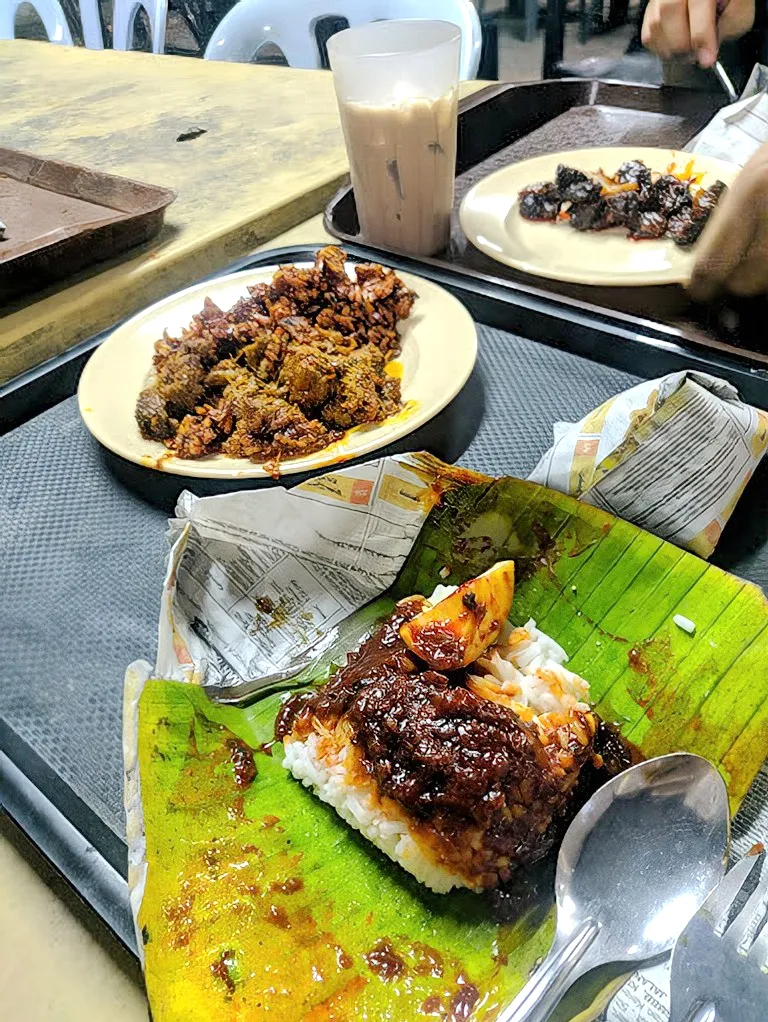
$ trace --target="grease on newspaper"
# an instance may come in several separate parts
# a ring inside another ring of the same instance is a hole
[[[545,454],[529,478],[534,481],[568,493],[707,558],[711,555],[741,494],[768,447],[768,413],[741,402],[736,391],[729,383],[702,373],[678,372],[634,387],[610,399],[575,424],[559,423],[554,426],[554,446]]]
[[[170,532],[174,541],[164,593],[156,672],[158,676],[224,687],[286,669],[310,649],[317,655],[332,642],[338,624],[389,587],[407,556],[430,509],[431,491],[424,472],[403,460],[385,459],[314,479],[290,490],[276,488],[259,493],[257,521],[253,516],[253,494],[245,492],[199,499],[183,493]]]

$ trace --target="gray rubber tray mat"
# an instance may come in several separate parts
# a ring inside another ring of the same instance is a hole
[[[81,424],[75,399],[68,399],[0,440],[0,592],[3,598],[0,656],[4,678],[0,688],[0,717],[53,768],[63,781],[119,836],[123,835],[121,725],[122,682],[125,666],[137,657],[154,658],[159,600],[164,569],[166,517],[161,511],[138,498],[111,475],[100,448]],[[480,428],[459,461],[489,474],[527,475],[551,441],[554,421],[577,419],[611,395],[638,382],[638,377],[481,325],[479,359],[473,383],[485,403]]]

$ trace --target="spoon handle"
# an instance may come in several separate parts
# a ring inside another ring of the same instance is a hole
[[[556,940],[545,959],[512,1003],[499,1016],[496,1022],[545,1022],[571,984],[573,971],[595,939],[599,931],[599,924],[591,919],[586,919],[563,944]]]
[[[717,1022],[717,1013],[714,1005],[710,1003],[703,1005],[694,1006],[686,1017],[684,1022]]]

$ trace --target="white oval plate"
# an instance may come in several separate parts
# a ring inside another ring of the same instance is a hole
[[[471,243],[492,258],[525,273],[578,284],[624,286],[689,283],[695,257],[695,249],[681,249],[670,239],[634,241],[626,237],[626,231],[618,228],[600,232],[578,232],[564,223],[539,223],[522,219],[518,209],[518,193],[525,187],[537,182],[553,180],[558,164],[563,163],[588,173],[602,170],[611,176],[627,160],[640,159],[654,171],[665,173],[672,162],[681,170],[690,160],[694,160],[694,171],[705,174],[701,183],[707,187],[719,179],[730,186],[740,170],[738,166],[706,156],[665,149],[635,146],[585,149],[542,156],[504,167],[481,180],[468,192],[460,207],[460,224]]]
[[[79,410],[88,429],[109,450],[134,463],[177,475],[213,479],[266,478],[272,474],[263,464],[216,454],[199,460],[172,457],[162,443],[142,438],[134,416],[137,399],[151,372],[154,345],[166,328],[174,336],[187,327],[207,296],[225,311],[247,293],[247,286],[271,281],[277,266],[233,274],[183,290],[147,308],[116,329],[94,353],[83,371],[78,390]],[[475,324],[464,306],[438,285],[403,272],[398,275],[418,296],[408,319],[400,325],[403,410],[380,423],[356,427],[328,447],[305,457],[280,461],[280,476],[318,469],[373,452],[414,431],[434,417],[459,393],[472,371],[478,351]]]

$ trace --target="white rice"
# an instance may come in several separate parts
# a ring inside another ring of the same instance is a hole
[[[323,801],[331,805],[346,822],[365,836],[373,844],[423,884],[437,893],[446,893],[454,887],[468,887],[465,881],[429,859],[411,835],[407,821],[386,813],[380,803],[374,784],[348,781],[344,759],[349,749],[343,749],[336,757],[321,757],[318,746],[322,740],[318,734],[310,734],[305,740],[287,739],[284,744],[284,766]]]
[[[522,706],[530,709],[536,714],[574,710],[589,711],[589,683],[563,665],[568,661],[567,655],[555,640],[538,629],[534,620],[530,619],[522,628],[507,629],[496,645],[477,661],[475,666],[483,670],[472,675],[475,680],[496,683],[502,692]]]
[[[285,738],[283,766],[322,800],[332,806],[344,820],[423,884],[437,893],[444,893],[455,887],[470,887],[466,881],[437,862],[429,847],[423,847],[412,834],[407,815],[400,812],[395,803],[382,804],[374,781],[368,781],[356,770],[353,778],[348,777],[346,758],[353,746],[346,746],[335,752],[332,741],[312,732],[306,739]],[[532,619],[522,629],[506,626],[498,643],[474,664],[484,673],[471,676],[474,680],[493,687],[535,715],[588,709],[589,684],[563,666],[568,659],[564,650],[550,637],[539,630]],[[451,593],[455,587],[438,586],[430,600],[433,605]]]
[[[673,622],[681,629],[689,634],[693,635],[695,633],[696,627],[695,623],[688,618],[680,614],[673,615]]]

